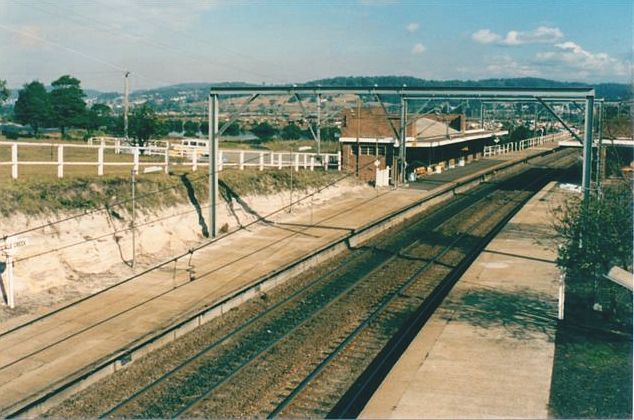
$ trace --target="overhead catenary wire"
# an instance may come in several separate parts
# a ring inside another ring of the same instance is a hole
[[[198,65],[204,64],[204,65],[227,68],[260,77],[272,79],[271,75],[267,75],[244,67],[218,61],[218,57],[214,56],[212,61],[207,55],[198,52],[185,49],[181,47],[177,47],[143,36],[132,34],[121,29],[121,28],[80,13],[73,9],[66,8],[58,4],[43,2],[47,5],[55,9],[60,8],[66,11],[63,13],[49,10],[37,5],[32,5],[48,14],[54,14],[68,20],[73,21],[94,30],[94,26],[89,26],[84,22],[89,21],[101,27],[97,29],[118,37],[122,37],[165,51],[177,52],[181,56],[190,59]],[[70,15],[76,15],[79,18],[74,18]],[[177,82],[169,82],[173,85]]]
[[[49,40],[32,33],[17,29],[11,27],[0,23],[0,29],[33,39],[37,40],[46,44],[72,53],[93,61],[110,67],[121,72],[125,72],[129,70],[112,62],[96,56],[54,41]],[[139,77],[154,82],[158,82],[162,84],[175,84],[175,81],[170,81],[160,80],[145,75],[135,70],[134,74]]]

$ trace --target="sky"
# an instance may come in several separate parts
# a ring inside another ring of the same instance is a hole
[[[587,83],[610,82],[631,83],[633,74],[634,8],[632,1],[585,0],[580,1],[474,0],[417,1],[379,0],[270,1],[210,0],[149,1],[135,0],[0,0],[0,79],[6,79],[12,89],[36,79],[48,84],[63,74],[70,74],[82,80],[82,87],[106,91],[122,91],[124,71],[129,71],[132,90],[189,82],[210,82],[241,81],[257,83],[292,83],[337,76],[404,75],[436,80],[497,78],[526,76]]]

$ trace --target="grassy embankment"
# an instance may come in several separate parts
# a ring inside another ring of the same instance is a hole
[[[77,176],[60,179],[52,177],[26,177],[20,180],[2,182],[0,189],[0,214],[5,217],[16,212],[32,215],[53,212],[88,210],[106,205],[115,206],[119,205],[129,207],[131,195],[131,183],[129,175],[109,175],[104,177],[88,176]],[[205,202],[207,198],[207,176],[205,172],[194,173],[148,174],[138,177],[136,186],[137,196],[137,209],[156,209],[189,201],[186,184],[191,184],[198,201]],[[240,196],[256,194],[268,194],[290,189],[291,182],[290,170],[266,170],[261,172],[256,170],[225,170],[220,173],[219,178],[221,183],[220,194],[225,197],[224,184]],[[293,174],[293,188],[298,191],[302,191],[327,185],[345,176],[338,172],[308,171],[302,170]]]
[[[19,179],[11,180],[11,165],[0,165],[0,214],[7,216],[17,211],[28,214],[92,209],[129,200],[131,196],[130,174],[133,156],[129,154],[115,154],[112,149],[106,150],[104,158],[105,162],[124,162],[130,164],[123,166],[106,166],[102,177],[97,176],[97,153],[95,149],[66,147],[64,151],[64,159],[67,163],[64,168],[64,179],[57,178],[57,165],[19,165]],[[186,184],[191,184],[199,201],[207,201],[207,167],[201,166],[197,172],[192,172],[190,166],[179,166],[181,159],[171,158],[170,176],[162,173],[140,174],[137,178],[137,206],[141,209],[158,208],[185,202],[189,199]],[[290,169],[260,171],[249,169],[243,171],[227,168],[218,175],[221,182],[221,195],[226,184],[237,195],[268,194],[290,189],[291,184]],[[293,188],[300,191],[327,185],[341,178],[343,174],[333,171],[325,172],[318,168],[314,172],[302,170],[293,174]],[[57,150],[56,146],[28,147],[18,148],[20,162],[24,161],[57,162]],[[274,150],[297,148],[304,142],[272,142],[266,143]],[[63,141],[47,139],[22,139],[17,142],[32,142],[74,144],[86,144],[81,141]],[[9,145],[0,145],[0,162],[8,162],[11,158]],[[163,156],[140,156],[140,162],[163,162]],[[95,162],[94,166],[72,166],[73,161]]]

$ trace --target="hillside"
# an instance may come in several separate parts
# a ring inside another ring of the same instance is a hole
[[[536,78],[485,79],[476,81],[452,80],[443,81],[422,79],[409,76],[349,76],[347,77],[336,77],[311,81],[301,84],[305,86],[366,86],[376,84],[380,85],[397,86],[426,87],[446,86],[455,87],[518,87],[541,88],[559,88],[589,86],[588,84],[577,82],[561,82],[552,80]],[[626,84],[612,83],[602,83],[594,85],[598,97],[610,100],[622,100],[632,98],[632,87]]]

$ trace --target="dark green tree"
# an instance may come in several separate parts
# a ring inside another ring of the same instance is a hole
[[[7,83],[6,80],[0,80],[0,105],[8,99],[10,95],[10,91],[7,87]]]
[[[56,123],[60,128],[62,136],[65,136],[67,128],[81,126],[85,123],[86,105],[83,99],[86,96],[80,86],[80,81],[69,75],[65,75],[51,83],[53,88],[50,94],[50,100],[53,113],[53,117]]]
[[[338,140],[338,139],[340,135],[340,130],[338,127],[334,126],[329,126],[325,127],[321,127],[321,139],[324,141],[333,141]]]
[[[139,107],[135,108],[132,113],[129,120],[129,133],[133,144],[140,147],[144,147],[150,138],[158,132],[158,121],[154,111],[148,104],[144,104]]]
[[[180,120],[174,119],[170,119],[165,121],[165,125],[166,125],[170,132],[174,132],[179,133],[183,132],[183,122]]]
[[[20,123],[30,125],[36,137],[40,128],[48,124],[51,116],[51,107],[48,94],[43,84],[38,81],[34,81],[26,85],[19,91],[18,98],[14,108],[15,119]]]
[[[189,120],[185,122],[183,126],[186,138],[187,137],[191,137],[196,136],[196,135],[198,131],[198,124],[195,122]]]
[[[238,136],[241,134],[242,130],[240,124],[236,121],[231,124],[231,125],[227,127],[223,134],[229,136]]]
[[[256,136],[261,140],[269,140],[277,134],[278,130],[266,121],[261,123],[257,124],[251,129],[252,133]]]
[[[168,135],[170,131],[169,125],[167,121],[157,120],[156,130],[155,131],[155,135],[158,137],[163,137]]]
[[[287,140],[296,140],[301,138],[302,136],[302,131],[300,127],[293,123],[290,123],[284,127],[281,131],[280,135],[282,139]]]
[[[201,121],[199,128],[200,132],[204,135],[208,135],[208,131],[209,125],[207,121]]]
[[[633,239],[633,219],[634,213],[632,192],[629,180],[606,186],[601,194],[592,194],[588,203],[585,204],[578,198],[568,200],[561,208],[555,210],[555,227],[561,242],[558,251],[557,265],[565,272],[567,287],[582,303],[589,310],[595,302],[599,301],[604,307],[604,315],[609,313],[615,315],[625,309],[631,324],[632,301],[630,292],[623,288],[612,285],[603,277],[613,265],[632,271]]]
[[[96,103],[90,109],[86,114],[86,118],[85,125],[88,130],[97,130],[103,127],[107,127],[112,119],[112,111],[109,106],[104,104]]]

